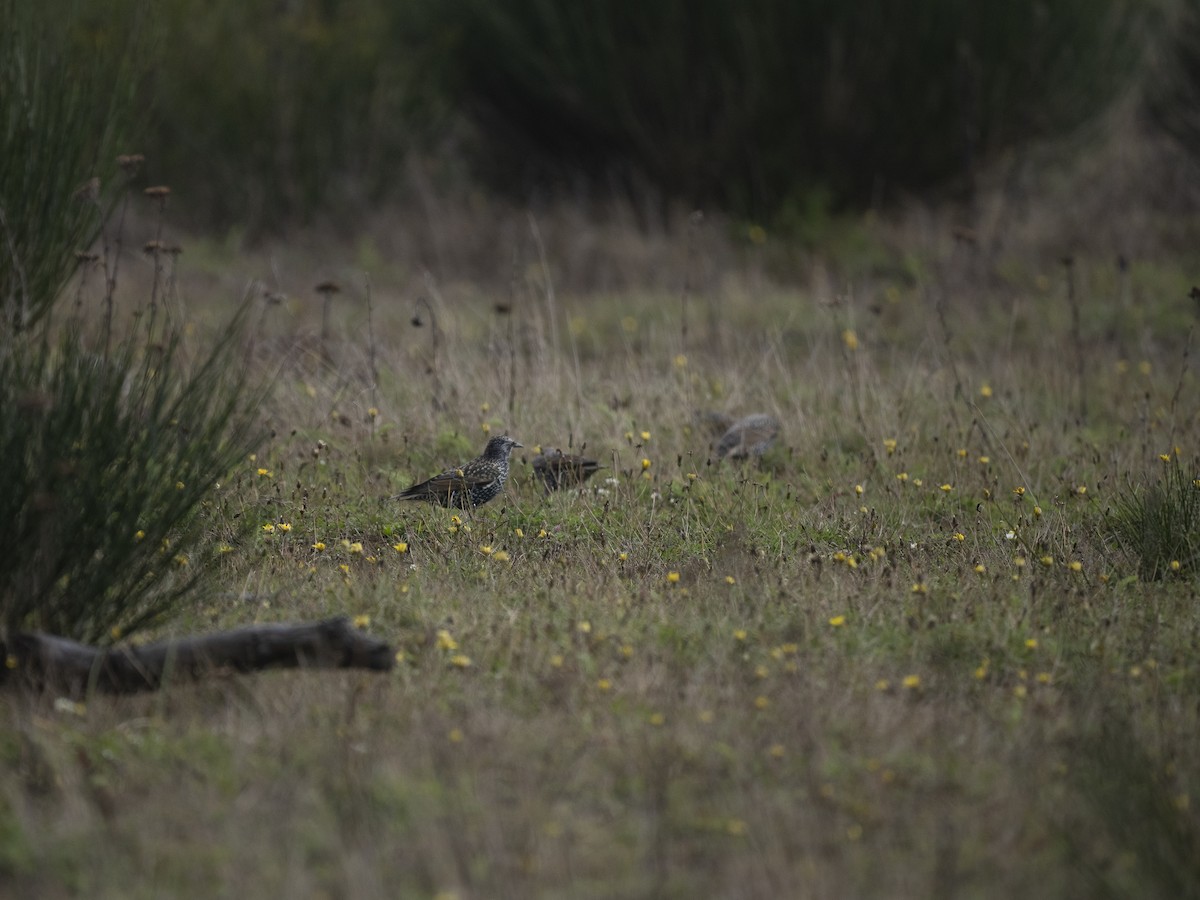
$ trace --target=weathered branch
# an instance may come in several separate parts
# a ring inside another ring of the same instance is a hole
[[[139,646],[100,648],[37,632],[18,632],[6,646],[0,645],[7,664],[0,672],[0,682],[39,690],[50,689],[76,698],[91,692],[128,693],[158,689],[165,685],[198,681],[222,670],[250,673],[272,668],[359,668],[382,671],[390,670],[395,658],[389,645],[356,629],[345,616],[311,623],[257,625],[220,633],[171,639]]]

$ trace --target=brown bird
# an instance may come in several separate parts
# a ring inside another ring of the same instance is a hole
[[[392,499],[421,500],[443,506],[467,509],[483,505],[500,493],[509,474],[509,459],[512,449],[524,446],[505,434],[490,439],[480,456],[460,466],[449,469],[425,481],[410,487]]]
[[[605,467],[594,460],[572,454],[565,454],[558,449],[537,455],[531,463],[535,476],[543,482],[547,492],[581,484],[597,471]]]
[[[747,416],[733,423],[721,437],[716,446],[716,452],[719,459],[728,456],[735,459],[741,459],[751,456],[761,456],[765,453],[779,433],[780,425],[778,420],[767,414],[760,413]]]

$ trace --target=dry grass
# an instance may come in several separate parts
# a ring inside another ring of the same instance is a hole
[[[1195,376],[1180,369],[1191,310],[1182,276],[1165,263],[1130,270],[1131,291],[1103,258],[1076,261],[1085,314],[1074,348],[1061,268],[1004,258],[973,283],[963,247],[847,277],[853,267],[813,265],[809,288],[772,287],[755,247],[700,254],[712,277],[693,278],[687,338],[679,325],[685,250],[669,250],[676,278],[604,293],[560,286],[554,270],[574,265],[529,234],[497,253],[496,285],[420,278],[439,333],[436,358],[427,309],[418,329],[410,257],[371,273],[378,384],[372,382],[362,279],[342,278],[327,349],[319,341],[321,306],[303,260],[286,260],[262,280],[289,297],[265,308],[247,363],[271,374],[271,441],[223,486],[228,510],[273,527],[224,555],[217,595],[179,623],[180,631],[349,612],[397,645],[402,661],[392,676],[277,674],[70,708],[47,699],[6,699],[0,787],[0,870],[13,891],[52,896],[486,897],[1195,895],[1197,704],[1195,572],[1144,585],[1112,545],[1103,518],[1127,479],[1155,473],[1160,453],[1196,453]],[[608,466],[583,493],[545,496],[521,463],[503,497],[471,514],[380,501],[406,485],[478,452],[488,432],[507,430],[527,445],[581,447]],[[757,465],[716,464],[696,411],[769,412],[785,423],[780,443]],[[185,280],[179,309],[204,332],[210,295],[188,297]]]

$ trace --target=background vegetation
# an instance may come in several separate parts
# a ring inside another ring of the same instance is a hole
[[[75,251],[87,248],[97,235],[114,191],[97,176],[115,170],[115,158],[129,130],[140,62],[147,43],[143,42],[128,4],[113,3],[106,26],[97,31],[90,7],[81,2],[53,2],[39,8],[13,0],[5,0],[2,7],[6,25],[0,36],[0,132],[5,162],[0,171],[0,304],[7,325],[21,329],[35,324],[46,315],[73,269]],[[74,23],[64,30],[62,21]]]
[[[273,226],[332,207],[344,212],[397,195],[411,154],[437,158],[435,177],[444,182],[469,172],[520,200],[583,189],[597,197],[617,192],[719,208],[772,225],[800,223],[816,209],[896,200],[920,188],[970,185],[979,165],[1032,139],[1070,134],[1132,85],[1161,18],[1156,6],[1115,0],[1046,4],[1030,0],[978,8],[955,3],[806,2],[605,4],[384,2],[377,0],[276,3],[173,0],[147,11],[163,35],[142,100],[146,145],[155,179],[187,185],[190,212],[222,225]]]
[[[108,641],[347,613],[398,648],[394,674],[294,673],[225,679],[137,698],[0,695],[0,893],[48,896],[534,896],[1185,897],[1199,895],[1197,589],[1200,417],[1193,357],[1194,212],[1112,189],[1124,170],[1188,172],[1148,140],[1103,146],[1067,180],[1014,191],[1023,169],[981,162],[1051,123],[1074,124],[1053,84],[1015,111],[986,97],[1029,95],[994,72],[1037,69],[1040,47],[992,70],[982,43],[955,57],[982,90],[968,143],[922,142],[881,113],[865,124],[899,140],[888,183],[927,184],[981,163],[974,204],[934,212],[931,204],[827,218],[821,209],[860,198],[856,168],[835,157],[777,183],[722,130],[712,158],[755,172],[717,198],[729,211],[680,221],[648,208],[703,188],[686,152],[696,124],[610,105],[604,133],[561,119],[580,147],[555,150],[552,166],[595,189],[596,171],[648,186],[645,203],[606,198],[608,217],[558,195],[542,161],[511,169],[488,107],[500,108],[460,52],[486,34],[516,55],[494,63],[495,84],[535,100],[545,83],[519,85],[525,63],[590,73],[584,22],[625,78],[610,30],[539,7],[266,6],[217,5],[204,14],[133,6],[126,26],[73,9],[65,33],[19,18],[22,52],[86,35],[101,49],[136,25],[166,42],[124,56],[134,105],[36,120],[51,154],[22,155],[24,182],[4,182],[6,210],[26,183],[67,218],[12,217],[0,275],[9,307],[0,338],[5,563],[0,574],[5,629],[37,627]],[[404,486],[473,455],[501,429],[527,444],[502,497],[470,514],[387,500]],[[784,424],[778,445],[748,465],[713,459],[705,412],[770,412]],[[570,446],[606,465],[583,492],[544,493],[527,468],[537,447]],[[1081,25],[1043,32],[1059,48],[1137,34],[1121,6],[1057,6]],[[7,69],[4,139],[28,149],[24,125],[60,82]],[[700,7],[683,44],[662,41],[666,85],[722,35],[718,7]],[[764,186],[803,209],[806,243],[765,227]],[[681,172],[654,173],[651,150],[621,128],[669,125]],[[929,131],[964,121],[935,93],[902,100]],[[507,176],[534,200],[515,215],[470,178]],[[94,176],[102,188],[80,225],[61,194]],[[379,209],[401,164],[421,208]],[[693,109],[725,115],[729,97],[699,81]],[[222,228],[259,230],[258,250],[231,253]],[[1120,70],[1128,58],[1110,48],[1078,59]],[[303,215],[334,216],[354,227],[298,229]],[[115,155],[145,151],[145,168],[120,168]],[[248,410],[244,386],[262,380],[261,405]],[[664,86],[635,95],[672,109]],[[749,57],[712,52],[728,74]],[[889,24],[940,34],[917,16]],[[1095,72],[1098,97],[1122,89]],[[729,29],[756,47],[752,24]],[[45,258],[45,279],[20,278]],[[332,274],[340,293],[314,292]]]

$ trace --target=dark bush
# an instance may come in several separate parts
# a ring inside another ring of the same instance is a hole
[[[836,202],[863,201],[900,189],[919,189],[967,174],[978,158],[1029,137],[1067,131],[1100,110],[1129,77],[1139,56],[1143,18],[1139,5],[1113,0],[1021,0],[1000,4],[966,4],[951,0],[898,3],[881,0],[730,0],[557,3],[544,0],[467,0],[443,6],[459,35],[460,94],[489,139],[484,146],[497,176],[526,186],[553,174],[582,169],[597,178],[638,171],[670,194],[697,203],[716,203],[747,215],[776,216],[807,203],[813,190],[830,191]]]
[[[1194,578],[1200,559],[1200,471],[1194,463],[1187,472],[1177,456],[1172,455],[1163,465],[1162,471],[1157,479],[1122,491],[1114,510],[1109,516],[1111,530],[1118,544],[1137,567],[1139,575],[1143,580],[1155,580],[1172,575]]]
[[[1104,107],[1136,69],[1149,12],[1132,0],[1020,0],[999,4],[967,4],[951,0],[745,0],[554,2],[550,0],[296,0],[160,0],[151,25],[161,39],[142,96],[150,178],[180,186],[182,205],[212,223],[250,227],[277,226],[329,210],[355,212],[394,196],[408,153],[437,147],[440,162],[465,154],[442,152],[449,135],[487,180],[521,197],[555,186],[632,191],[649,184],[657,194],[782,224],[816,206],[863,203],[948,183],[965,183],[979,160],[1031,137],[1067,132]],[[106,22],[104,0],[72,0]],[[41,4],[23,4],[26,16],[44,17]]]
[[[1162,52],[1157,57],[1153,75],[1147,82],[1147,100],[1152,117],[1165,132],[1175,138],[1192,159],[1200,161],[1200,0],[1179,0],[1174,4],[1170,27],[1166,29]]]
[[[207,221],[256,229],[308,218],[317,211],[340,207],[358,210],[385,195],[403,168],[405,156],[443,115],[437,90],[446,54],[424,22],[426,4],[416,0],[330,0],[281,4],[271,0],[165,0],[159,12],[165,34],[165,55],[147,97],[153,123],[150,165],[160,178],[180,185],[182,205]]]

